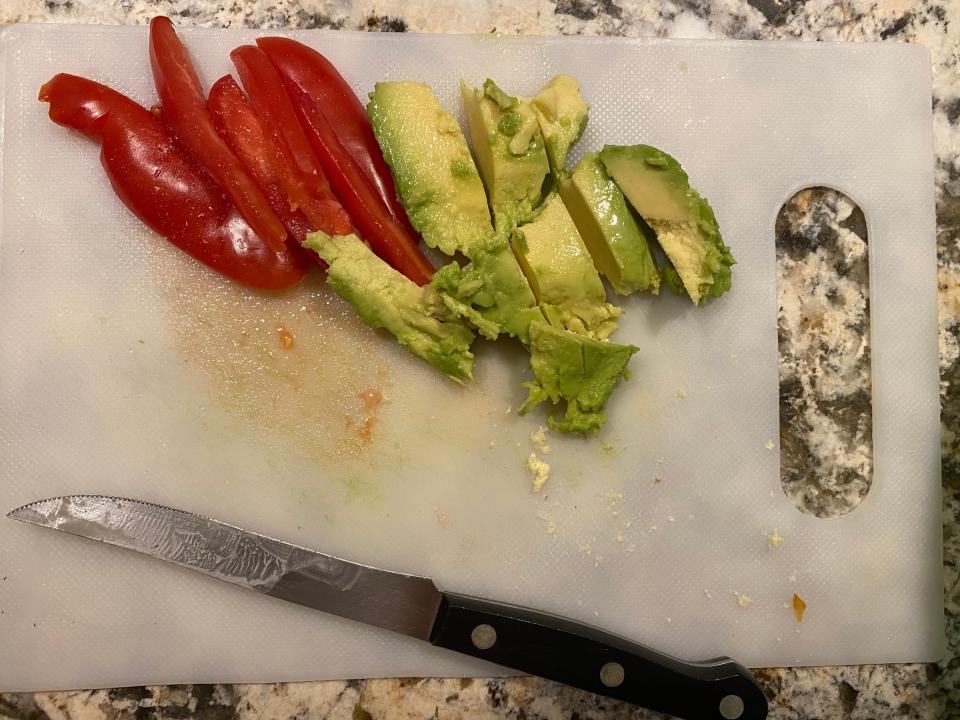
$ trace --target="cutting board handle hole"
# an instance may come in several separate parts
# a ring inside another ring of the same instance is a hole
[[[778,278],[780,441],[781,486],[788,499],[804,513],[826,518],[844,516],[862,503],[871,488],[873,471],[869,281],[867,223],[862,209],[845,194],[830,187],[816,186],[799,190],[780,208],[775,225]]]

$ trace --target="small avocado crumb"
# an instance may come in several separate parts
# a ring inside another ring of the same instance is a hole
[[[536,453],[531,452],[528,457],[527,462],[527,467],[532,477],[532,488],[534,493],[539,493],[549,478],[550,474],[550,465],[544,462],[537,457]]]
[[[546,436],[547,428],[541,426],[530,434],[530,439],[533,446],[536,451],[544,455],[551,453],[551,447],[547,441]]]
[[[768,549],[775,550],[782,544],[784,539],[776,529],[771,532],[763,532],[767,539]]]

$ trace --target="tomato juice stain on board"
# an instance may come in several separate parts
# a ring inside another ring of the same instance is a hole
[[[295,343],[295,338],[289,331],[281,326],[277,328],[278,337],[281,347],[286,350],[291,349]]]
[[[360,443],[360,450],[364,449],[370,445],[374,439],[373,430],[379,420],[378,409],[385,399],[382,389],[372,386],[361,391],[357,396],[361,406],[362,412],[360,417],[347,416],[345,422],[348,429],[353,432],[354,436]],[[380,368],[377,375],[381,375],[384,368]]]
[[[378,388],[368,388],[360,392],[358,396],[364,409],[368,411],[375,411],[384,400],[384,396],[382,390]]]
[[[302,454],[330,469],[348,472],[342,463],[360,457],[375,438],[372,421],[363,435],[344,425],[343,417],[373,417],[389,381],[388,368],[392,347],[357,319],[354,312],[325,286],[321,274],[312,272],[299,286],[281,293],[252,291],[174,253],[158,253],[156,270],[175,319],[175,335],[186,366],[200,371],[208,379],[212,395],[231,414],[250,424],[252,437],[269,452]],[[379,392],[380,401],[372,402]]]

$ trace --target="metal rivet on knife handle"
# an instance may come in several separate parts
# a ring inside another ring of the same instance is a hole
[[[482,650],[487,650],[493,647],[497,639],[497,634],[495,629],[489,624],[481,624],[474,627],[471,633],[471,641],[476,648]]]
[[[719,707],[719,711],[722,717],[726,720],[735,720],[743,715],[744,709],[744,702],[739,696],[733,695],[727,695],[720,700]]]
[[[623,682],[625,678],[625,672],[623,667],[620,663],[614,662],[608,662],[602,666],[600,673],[600,680],[606,687],[613,688],[620,686]]]

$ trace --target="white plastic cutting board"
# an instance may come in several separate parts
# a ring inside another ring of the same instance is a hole
[[[556,72],[576,75],[593,110],[580,151],[611,143],[647,142],[675,153],[712,204],[737,259],[732,293],[702,309],[670,296],[629,298],[618,340],[639,345],[631,379],[615,396],[599,440],[550,435],[552,475],[542,495],[532,494],[525,464],[542,412],[516,417],[526,371],[525,353],[508,343],[479,346],[475,385],[460,389],[353,318],[352,311],[315,281],[281,299],[249,294],[216,277],[143,229],[116,200],[98,164],[98,147],[50,123],[36,97],[41,82],[60,70],[92,76],[152,104],[145,28],[13,26],[3,31],[2,244],[0,248],[0,511],[53,494],[91,492],[131,496],[176,506],[360,561],[433,577],[441,587],[535,607],[587,621],[691,660],[728,654],[752,666],[933,660],[941,653],[941,624],[936,276],[928,55],[916,46],[292,33],[326,53],[362,94],[378,80],[412,78],[432,83],[446,107],[459,111],[456,83],[493,77],[512,93],[531,94]],[[209,681],[269,681],[392,675],[488,674],[497,670],[399,637],[272,600],[134,554],[0,519],[0,689],[14,690]],[[870,226],[875,480],[865,503],[846,518],[827,520],[802,515],[783,495],[778,476],[778,410],[774,221],[780,204],[799,188],[820,182],[844,190],[861,205]],[[182,33],[207,84],[228,70],[228,50],[255,37],[254,31],[189,30]],[[795,591],[809,604],[801,625],[786,606]],[[379,390],[387,401],[369,413],[358,396]],[[786,539],[772,552],[762,531],[775,529]],[[279,328],[293,335],[294,346],[283,349]]]

